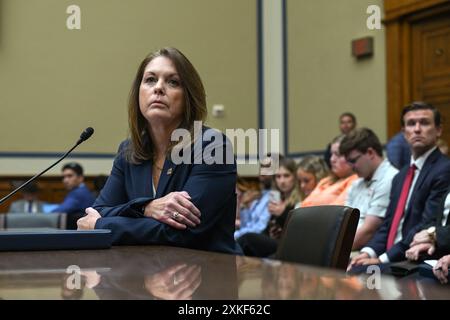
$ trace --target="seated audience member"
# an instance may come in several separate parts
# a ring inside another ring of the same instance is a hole
[[[443,154],[448,156],[448,153],[449,149],[448,145],[446,141],[442,139],[438,139],[437,144],[438,147]]]
[[[270,192],[273,176],[273,170],[266,168],[264,163],[262,163],[260,168],[259,181],[261,190],[258,192],[254,190],[248,190],[244,192],[239,209],[240,226],[239,230],[236,230],[234,234],[235,240],[247,233],[261,233],[266,229],[271,216],[268,209]]]
[[[236,208],[236,166],[230,141],[220,132],[197,125],[206,118],[207,112],[205,91],[199,75],[189,60],[177,49],[167,47],[152,53],[141,62],[133,82],[128,105],[128,120],[131,138],[120,145],[110,176],[92,208],[86,209],[87,216],[78,220],[79,229],[111,229],[113,244],[125,245],[144,244],[160,244],[229,253],[241,253],[234,239]],[[171,140],[172,135],[179,137],[180,142]]]
[[[244,182],[238,175],[237,179],[236,190],[237,197],[236,214],[235,227],[237,231],[241,226],[241,209],[249,208],[253,202],[261,197],[261,190],[257,186]],[[245,216],[244,219],[245,222]]]
[[[306,198],[314,189],[317,185],[319,181],[329,175],[329,169],[327,165],[323,159],[317,156],[306,156],[299,162],[296,173],[297,177],[300,200],[300,202],[297,203],[296,208],[301,206],[301,201]]]
[[[431,105],[421,102],[414,102],[404,108],[402,114],[402,125],[406,140],[410,146],[412,155],[409,166],[403,167],[393,180],[391,191],[390,201],[383,224],[359,255],[353,258],[350,266],[365,265],[400,261],[405,259],[405,253],[417,232],[436,220],[437,211],[442,197],[446,194],[450,181],[450,160],[437,149],[436,143],[442,131],[439,111]]]
[[[424,229],[414,235],[413,241],[411,242],[410,247],[406,252],[406,258],[410,260],[417,260],[421,258],[420,255],[438,256],[439,257],[450,253],[450,221],[449,217],[450,207],[450,188],[446,195],[442,199],[441,203],[437,211],[438,215],[435,223],[424,226]]]
[[[448,282],[448,278],[450,263],[450,255],[445,255],[447,256],[444,256],[438,261],[433,269],[434,274],[442,284],[447,284]]]
[[[357,175],[353,174],[352,167],[347,162],[344,156],[339,153],[340,142],[346,136],[342,135],[335,138],[332,143],[331,148],[332,153],[331,160],[331,174],[327,177],[322,179],[308,197],[302,201],[301,207],[317,206],[322,205],[344,205],[348,191],[353,181],[357,179]]]
[[[45,202],[38,200],[38,196],[39,188],[35,182],[31,182],[21,190],[22,198],[11,203],[8,213],[43,213],[43,206]]]
[[[81,165],[74,162],[65,164],[62,168],[63,182],[65,187],[69,192],[64,199],[64,201],[51,211],[54,212],[60,212],[70,214],[78,213],[83,212],[86,208],[91,206],[95,202],[95,197],[91,191],[87,187],[84,183],[83,169]]]
[[[266,257],[275,253],[277,249],[278,244],[282,231],[284,225],[289,212],[294,208],[299,199],[295,176],[296,170],[296,165],[294,160],[288,158],[280,159],[279,167],[275,172],[275,193],[272,191],[270,196],[271,198],[268,209],[271,215],[269,224],[264,233],[248,233],[240,237],[238,241],[242,248],[245,255],[261,257]],[[274,194],[279,194],[281,200],[276,200]]]
[[[386,145],[386,154],[388,159],[392,165],[398,169],[400,169],[406,165],[409,165],[411,156],[410,146],[406,140],[403,131],[401,131],[391,138]]]
[[[344,112],[346,113],[341,114],[339,118],[339,127],[341,134],[341,135],[345,135],[355,128],[356,128],[357,124],[356,118],[354,114],[349,112]],[[332,143],[331,143],[327,145],[324,156],[325,161],[329,168],[331,168],[331,155],[332,157],[331,147]]]
[[[360,250],[372,237],[383,222],[389,202],[389,196],[391,188],[392,180],[398,171],[387,159],[383,159],[382,146],[378,138],[373,131],[367,128],[359,128],[350,132],[342,141],[340,145],[340,153],[345,156],[347,161],[360,178],[354,181],[350,187],[345,205],[360,209],[360,216],[352,250]]]

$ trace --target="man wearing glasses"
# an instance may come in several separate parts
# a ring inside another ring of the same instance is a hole
[[[398,170],[390,164],[388,160],[383,158],[382,146],[378,138],[373,131],[367,128],[359,128],[350,132],[342,141],[340,145],[340,153],[345,156],[348,163],[352,166],[353,170],[360,178],[354,181],[349,191],[345,205],[360,209],[360,217],[353,245],[352,250],[359,250],[370,240],[383,222],[389,202],[389,197],[392,181]]]

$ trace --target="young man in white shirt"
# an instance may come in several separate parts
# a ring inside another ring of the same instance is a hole
[[[367,128],[359,128],[350,132],[342,141],[340,145],[340,153],[345,156],[347,161],[352,167],[354,171],[360,178],[353,182],[349,190],[345,205],[360,209],[360,217],[353,245],[352,250],[359,250],[371,239],[383,222],[389,202],[389,196],[391,188],[392,180],[398,172],[396,168],[392,166],[388,160],[383,158],[382,146],[378,138],[373,131]]]

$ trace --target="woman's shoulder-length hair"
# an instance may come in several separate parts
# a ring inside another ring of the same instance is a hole
[[[175,67],[181,82],[184,95],[184,111],[182,121],[178,127],[186,129],[193,135],[194,127],[194,121],[205,121],[207,114],[206,99],[206,95],[204,87],[200,77],[196,69],[183,53],[176,48],[166,47],[149,54],[141,63],[136,74],[130,91],[128,103],[128,115],[130,142],[125,152],[126,160],[132,163],[138,164],[148,160],[152,160],[154,155],[154,146],[149,134],[150,125],[141,113],[139,103],[139,93],[141,84],[145,69],[152,60],[158,57],[165,57],[171,60]],[[171,142],[168,152],[169,155],[173,147],[177,142]]]

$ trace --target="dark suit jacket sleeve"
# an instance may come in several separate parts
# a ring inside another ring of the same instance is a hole
[[[59,206],[52,210],[52,212],[57,212],[57,213],[61,212],[68,213],[80,212],[83,211],[82,206],[82,202],[85,196],[84,191],[80,188],[79,187],[69,192],[62,202]]]
[[[86,187],[77,187],[68,193],[63,202],[56,208],[51,211],[54,212],[60,212],[71,213],[80,212],[84,211],[86,204],[92,205],[93,197]]]
[[[109,214],[104,214],[104,218],[98,219],[95,228],[112,229],[113,243],[120,244],[165,244],[190,247],[196,247],[204,234],[213,233],[216,228],[229,228],[225,226],[221,226],[216,222],[225,214],[230,214],[229,210],[223,210],[234,203],[233,212],[235,212],[236,163],[232,164],[201,164],[193,165],[189,176],[182,190],[186,191],[191,196],[193,204],[201,211],[201,223],[194,228],[188,228],[184,230],[175,229],[154,219],[145,217],[135,218],[127,216],[114,216],[121,210],[127,210],[137,203],[147,202],[152,199],[137,199],[122,205],[105,209]],[[122,193],[124,187],[120,182],[120,166],[118,166],[114,183],[115,194]],[[119,203],[125,199],[108,199]],[[229,230],[232,236],[233,230]]]
[[[124,148],[124,144],[122,144],[119,149],[119,153],[114,162],[112,170],[107,182],[95,202],[93,206],[104,217],[114,216],[143,217],[142,211],[141,210],[144,205],[153,199],[153,197],[145,197],[133,199],[130,202],[127,196],[127,191],[125,185],[124,170],[126,161],[122,154]]]
[[[79,203],[78,199],[71,194],[69,193],[65,198],[64,200],[59,206],[52,210],[52,212],[59,212],[57,213],[63,212],[67,213],[68,212],[72,212],[74,209],[79,207]]]
[[[443,216],[444,216],[446,198],[450,195],[450,189],[448,189],[446,194],[443,198],[439,209],[439,213],[438,220],[436,224],[436,244],[437,252],[441,255],[445,255],[450,254],[450,217],[447,217],[446,225],[444,226],[441,225]]]
[[[391,261],[403,260],[405,256],[405,252],[408,248],[413,239],[414,235],[418,232],[422,230],[428,225],[435,225],[437,220],[440,204],[447,192],[450,179],[450,166],[447,165],[440,170],[437,168],[434,170],[438,171],[432,185],[425,203],[425,207],[422,213],[422,218],[420,222],[414,226],[402,240],[391,248],[387,253],[390,260]]]
[[[445,225],[447,226],[441,226],[436,228],[436,244],[437,250],[441,255],[445,255],[450,254],[450,225]]]

